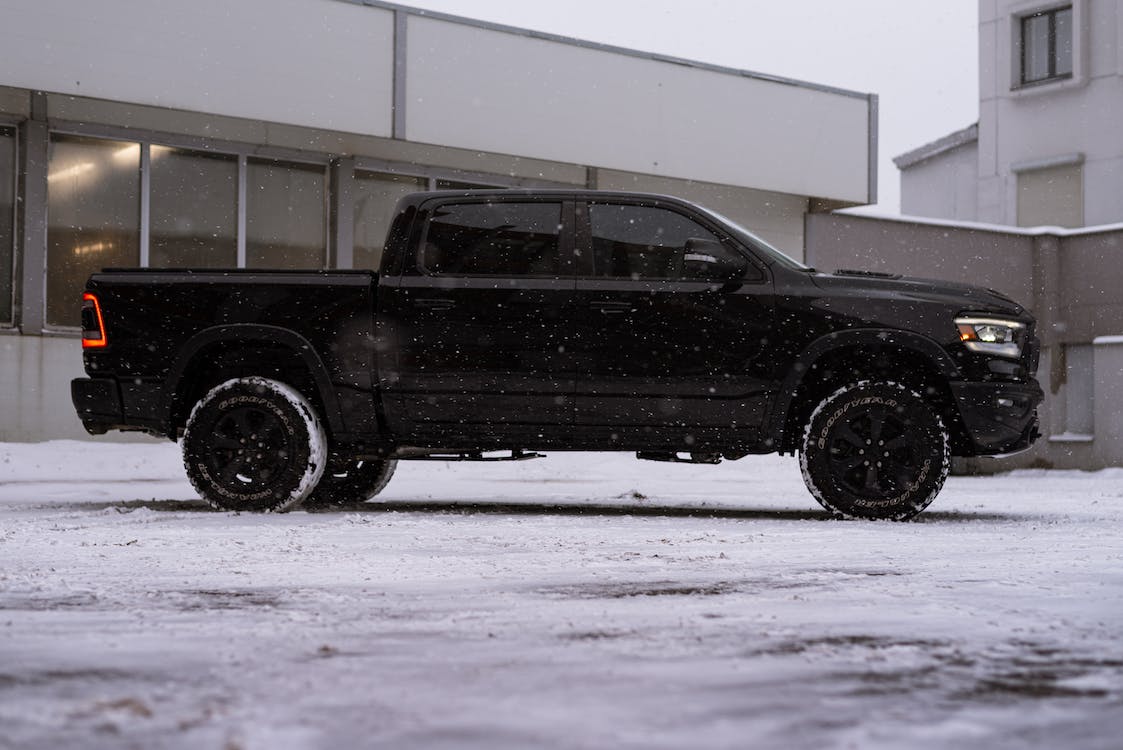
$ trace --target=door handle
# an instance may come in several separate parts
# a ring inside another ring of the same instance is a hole
[[[590,303],[590,308],[594,310],[598,310],[603,314],[621,314],[631,312],[632,308],[631,304],[623,302],[602,301],[604,302],[594,302]]]
[[[436,310],[442,310],[449,309],[455,306],[455,301],[443,298],[421,298],[413,301],[413,305],[417,307]]]

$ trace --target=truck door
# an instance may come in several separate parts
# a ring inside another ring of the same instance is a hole
[[[576,214],[581,262],[575,301],[576,424],[609,427],[637,435],[666,435],[665,427],[682,427],[684,436],[699,428],[744,431],[759,428],[771,386],[763,353],[772,324],[772,287],[766,269],[720,230],[674,206],[622,200],[579,204]],[[731,281],[726,271],[740,263],[743,273]]]
[[[491,195],[477,198],[459,196],[423,206],[420,229],[414,234],[413,257],[407,258],[396,285],[380,287],[380,313],[395,363],[383,377],[382,388],[400,412],[397,419],[410,434],[434,436],[509,436],[536,430],[539,425],[572,425],[574,370],[568,345],[575,280],[572,202],[561,198]]]

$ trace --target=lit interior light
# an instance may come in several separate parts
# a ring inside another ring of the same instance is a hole
[[[133,143],[135,144],[130,144],[117,150],[113,153],[113,157],[115,160],[124,162],[133,161],[139,158],[140,150],[140,144]]]
[[[76,177],[94,169],[95,164],[91,162],[82,162],[77,164],[57,170],[48,175],[48,183]]]
[[[74,255],[79,256],[96,254],[112,250],[114,246],[112,242],[99,241],[101,242],[90,243],[82,245],[76,245],[72,251]]]

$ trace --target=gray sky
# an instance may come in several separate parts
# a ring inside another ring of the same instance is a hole
[[[896,212],[899,208],[899,174],[891,158],[977,121],[978,114],[977,0],[740,0],[567,0],[560,2],[517,0],[405,0],[407,5],[568,36],[878,94],[880,98],[879,139],[879,210]]]

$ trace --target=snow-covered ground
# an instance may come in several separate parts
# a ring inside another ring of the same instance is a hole
[[[629,456],[577,454],[515,464],[404,463],[382,498],[346,512],[239,515],[207,511],[183,476],[176,446],[59,442],[35,445],[0,444],[0,745],[16,747],[257,748],[943,748],[1119,748],[1123,743],[1123,469],[1092,474],[1034,471],[987,478],[951,478],[935,504],[914,523],[829,521],[804,490],[795,460],[761,456],[715,467],[639,463]]]

